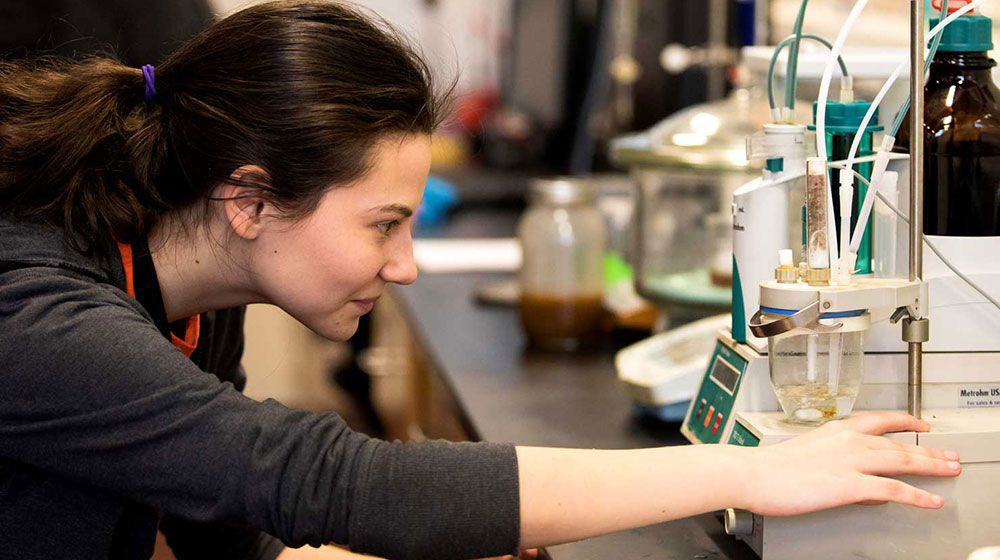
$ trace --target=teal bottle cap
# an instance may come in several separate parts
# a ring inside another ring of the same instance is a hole
[[[870,102],[862,100],[856,100],[852,102],[827,101],[825,124],[827,132],[833,132],[842,133],[846,132],[855,133],[860,125],[871,104]],[[876,108],[873,116],[866,128],[866,132],[880,131],[883,127],[878,125],[878,109]],[[813,102],[813,121],[815,124],[818,102]],[[815,125],[810,125],[808,130],[815,130]]]
[[[942,36],[938,52],[982,52],[992,50],[993,46],[992,39],[992,23],[989,17],[978,15],[965,15],[959,17],[942,30]],[[930,22],[931,29],[940,22],[940,17],[931,17]]]

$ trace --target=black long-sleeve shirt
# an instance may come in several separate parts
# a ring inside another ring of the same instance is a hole
[[[204,314],[198,348],[189,360],[163,337],[145,308],[126,294],[122,264],[111,257],[85,257],[66,247],[58,230],[0,217],[0,559],[141,557],[146,552],[116,548],[148,533],[148,525],[135,521],[150,511],[162,516],[161,527],[179,557],[272,557],[280,551],[268,534],[288,545],[342,543],[360,552],[396,558],[471,558],[511,553],[517,549],[520,522],[516,455],[511,445],[435,442],[408,444],[375,440],[350,430],[338,415],[294,411],[272,400],[257,402],[241,395],[242,308]]]

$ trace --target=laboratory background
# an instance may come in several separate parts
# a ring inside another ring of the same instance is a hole
[[[946,498],[942,511],[894,505],[848,506],[803,516],[769,517],[733,509],[549,548],[541,553],[553,559],[654,558],[897,558],[1000,559],[1000,186],[1000,95],[993,49],[1000,19],[1000,1],[798,0],[360,0],[356,3],[400,29],[426,58],[440,87],[454,86],[452,114],[433,138],[431,173],[414,227],[414,254],[421,277],[412,286],[391,286],[347,344],[325,341],[273,306],[249,307],[243,365],[249,377],[246,394],[303,409],[338,412],[357,430],[385,439],[502,441],[525,445],[614,449],[719,443],[746,446],[773,445],[831,420],[870,410],[904,410],[931,422],[932,432],[896,434],[901,441],[961,452],[963,476],[916,483]],[[211,21],[251,4],[232,0],[0,2],[3,56],[115,52],[131,66],[153,63]],[[155,559],[173,558],[161,541]]]

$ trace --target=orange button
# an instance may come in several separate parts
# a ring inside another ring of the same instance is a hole
[[[711,406],[705,418],[703,425],[706,427],[708,426],[712,418],[714,411],[714,406]]]

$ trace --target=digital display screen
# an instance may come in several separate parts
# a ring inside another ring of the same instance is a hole
[[[740,372],[720,357],[717,356],[710,374],[711,378],[728,392],[732,394],[734,392],[740,376]]]

